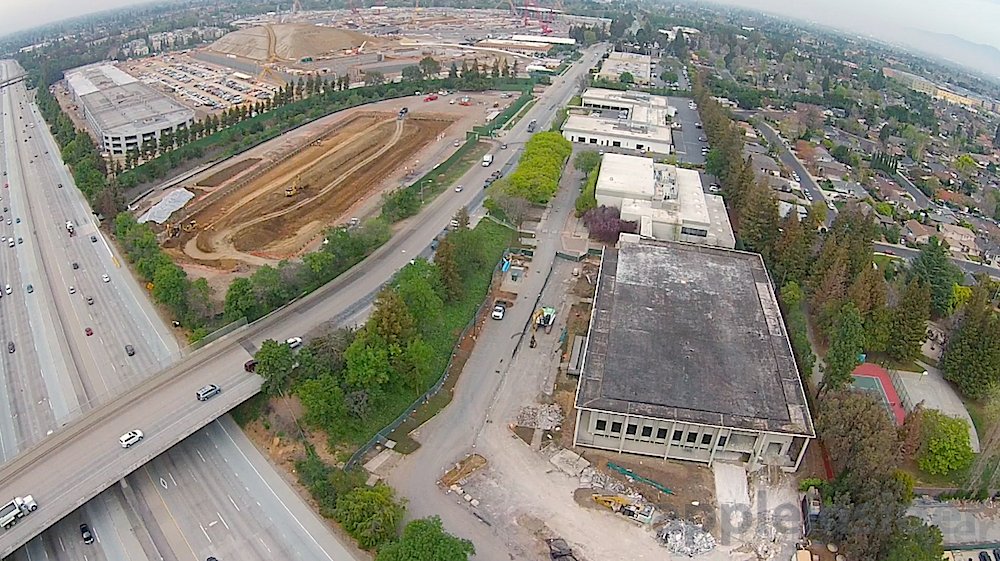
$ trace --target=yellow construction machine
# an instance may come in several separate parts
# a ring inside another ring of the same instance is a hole
[[[591,495],[595,502],[615,512],[642,524],[650,524],[653,520],[655,513],[655,509],[652,505],[644,503],[630,497],[617,494],[598,494],[596,493]]]
[[[296,177],[291,185],[285,189],[285,197],[292,197],[296,195],[302,189],[300,181],[300,176],[296,176]]]

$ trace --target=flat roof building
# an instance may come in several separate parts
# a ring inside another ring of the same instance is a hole
[[[110,64],[95,64],[67,71],[65,77],[74,99],[83,110],[84,116],[104,151],[120,156],[132,149],[141,150],[142,144],[180,127],[190,126],[194,120],[194,111],[180,104]]]
[[[641,85],[650,85],[652,74],[651,70],[652,60],[650,56],[641,54],[620,52],[612,52],[604,59],[597,77],[608,81],[619,82],[622,74],[627,72],[632,75],[634,83]]]
[[[564,137],[572,142],[584,143],[599,147],[616,147],[668,155],[672,150],[672,134],[669,124],[677,110],[667,104],[667,98],[648,94],[643,92],[619,91],[597,88],[589,88],[581,95],[581,108],[572,111],[562,129]]]
[[[648,158],[616,154],[607,154],[603,156],[596,186],[597,204],[619,208],[622,220],[637,222],[638,235],[659,240],[680,241],[730,248],[735,248],[735,238],[722,198],[704,192],[699,173],[667,164],[659,164]]]
[[[575,401],[577,412],[574,445],[712,464],[716,460],[741,463],[749,468],[769,464],[790,471],[797,470],[808,444],[815,434],[803,388],[770,281],[760,255],[699,245],[643,240],[636,235],[624,234],[617,248],[604,249],[586,345]]]

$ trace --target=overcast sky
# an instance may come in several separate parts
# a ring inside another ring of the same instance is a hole
[[[718,2],[821,23],[847,30],[873,35],[889,41],[897,41],[896,30],[910,28],[954,35],[970,41],[1000,48],[1000,36],[995,28],[1000,20],[1000,0],[774,0],[713,0]]]
[[[23,30],[43,24],[113,8],[148,2],[150,0],[0,0],[0,35],[5,35],[17,31]]]

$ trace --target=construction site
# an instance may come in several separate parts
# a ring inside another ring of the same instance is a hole
[[[247,272],[250,268],[296,257],[320,242],[324,229],[337,224],[348,225],[376,211],[382,193],[413,181],[457,149],[473,125],[483,122],[510,100],[496,94],[468,98],[468,104],[448,103],[445,96],[435,103],[413,98],[383,102],[341,112],[315,122],[197,174],[178,186],[194,196],[164,222],[163,246],[177,262],[197,275],[209,272]]]

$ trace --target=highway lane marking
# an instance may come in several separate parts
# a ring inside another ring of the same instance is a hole
[[[66,551],[66,550],[63,539],[62,539],[61,535],[56,537],[58,538],[57,539],[59,544],[62,551]]]
[[[171,481],[174,485],[176,488],[177,484],[177,483],[172,474],[172,472],[168,472],[168,476],[169,476]]]
[[[161,502],[168,516],[183,540],[191,552],[193,558],[198,558],[186,535],[179,525],[170,508],[160,491],[156,487],[151,475],[149,468],[144,466],[143,472],[146,474],[149,481],[153,484],[153,488]]]
[[[203,463],[207,463],[206,460],[199,450],[196,449],[196,452],[199,457]]]
[[[238,512],[242,511],[241,510],[238,506],[234,499],[233,500],[232,496],[227,494],[227,496],[234,507],[237,511]]]
[[[198,524],[209,543],[213,543],[205,528],[202,524]]]
[[[267,549],[268,553],[271,553],[271,550],[260,536],[258,539],[263,546]]]
[[[334,561],[330,555],[318,542],[315,537],[311,534],[283,501],[277,493],[264,478],[242,450],[237,444],[223,424],[217,419],[215,422],[222,430],[231,441],[245,461],[264,484],[287,513],[292,517],[302,530],[324,555],[330,561]],[[271,551],[259,536],[258,538],[270,554]]]
[[[223,517],[222,517],[221,513],[217,511],[217,515],[218,515],[220,520],[228,531],[230,528]]]

